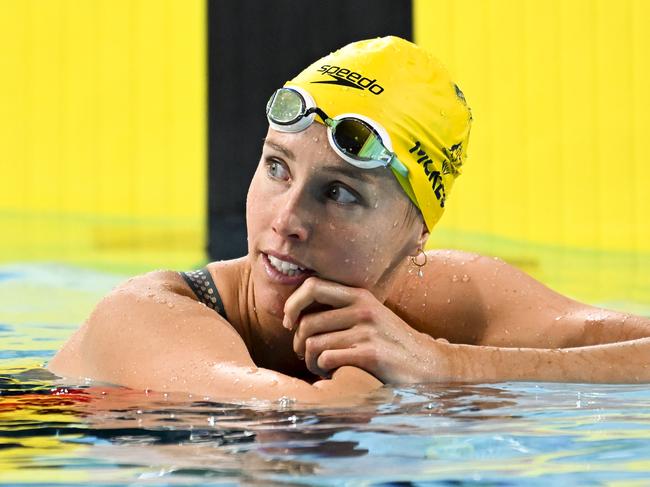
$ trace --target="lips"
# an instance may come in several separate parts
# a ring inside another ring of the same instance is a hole
[[[268,259],[275,269],[281,272],[286,275],[290,276],[297,275],[301,273],[306,271],[306,268],[299,266],[296,264],[277,258],[272,255],[268,255]]]
[[[313,270],[308,268],[289,256],[273,252],[263,253],[262,254],[267,274],[274,281],[284,284],[299,284],[310,276],[314,274]]]

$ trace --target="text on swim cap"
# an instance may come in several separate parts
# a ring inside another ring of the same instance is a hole
[[[324,75],[328,75],[334,78],[334,80],[318,81],[312,81],[312,83],[329,84],[335,84],[362,90],[367,90],[376,95],[380,94],[385,90],[382,86],[376,83],[376,79],[372,79],[365,77],[361,74],[342,67],[327,65],[327,64],[320,67],[317,71],[320,72]]]
[[[411,154],[417,151],[416,155],[418,164],[422,165],[424,172],[431,184],[432,189],[439,203],[441,208],[444,208],[445,200],[446,197],[443,180],[440,172],[432,168],[433,162],[424,149],[421,148],[421,143],[417,140],[414,146],[409,151]]]

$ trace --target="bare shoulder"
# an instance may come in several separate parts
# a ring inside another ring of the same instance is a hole
[[[184,392],[206,395],[225,400],[248,400],[252,398],[274,400],[286,395],[307,402],[335,401],[377,388],[382,384],[370,375],[360,370],[337,373],[333,379],[320,381],[313,386],[301,380],[266,369],[256,367],[237,331],[220,315],[197,301],[181,276],[177,272],[159,271],[130,279],[115,289],[102,299],[86,321],[49,364],[49,369],[58,375],[67,379],[91,378],[95,380],[137,389]]]
[[[246,364],[252,362],[245,346],[236,330],[222,317],[196,300],[192,292],[178,273],[171,271],[156,271],[144,275],[131,278],[113,290],[99,302],[86,321],[69,340],[49,364],[49,368],[58,375],[66,377],[91,377],[98,380],[134,387],[144,386],[154,388],[158,385],[166,384],[170,377],[164,374],[168,364],[192,364],[197,360],[228,361]]]
[[[435,250],[427,252],[427,262],[421,278],[415,271],[403,273],[392,301],[394,308],[411,326],[436,338],[444,338],[454,343],[459,343],[515,347],[561,346],[572,342],[581,332],[581,320],[571,318],[591,311],[595,309],[554,291],[524,272],[498,258],[454,250]]]
[[[400,276],[391,303],[398,314],[415,328],[437,338],[444,338],[454,343],[479,344],[494,344],[524,346],[530,343],[530,332],[522,332],[522,326],[534,327],[535,322],[549,322],[551,314],[574,308],[580,304],[557,293],[515,267],[498,258],[456,250],[432,250],[427,252],[427,263],[422,269],[422,276],[413,268]],[[526,340],[518,340],[525,336]]]
[[[486,273],[486,269],[495,266],[489,258],[476,254],[454,250],[428,250],[426,264],[419,269],[410,263],[398,276],[391,296],[386,304],[414,328],[437,338],[444,338],[453,343],[477,343],[485,327],[485,312],[481,298],[481,280],[477,277]]]

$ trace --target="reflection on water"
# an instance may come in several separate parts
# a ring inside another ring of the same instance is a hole
[[[380,389],[354,407],[307,408],[287,402],[240,404],[217,403],[208,398],[130,390],[95,383],[63,384],[41,367],[111,285],[121,281],[119,277],[52,267],[3,270],[0,274],[0,472],[2,483],[124,483],[285,485],[290,484],[336,485],[349,484],[415,485],[419,482],[462,483],[482,482],[536,485],[610,482],[616,480],[643,482],[650,474],[650,393],[644,385],[625,386],[512,383],[468,386],[452,384]],[[37,304],[26,298],[34,289],[43,297]]]
[[[485,386],[431,385],[403,388],[383,388],[354,408],[307,408],[278,403],[226,404],[189,396],[144,392],[92,384],[63,388],[42,369],[0,370],[0,470],[7,482],[50,480],[54,470],[58,480],[73,483],[91,478],[95,481],[114,482],[157,479],[166,483],[206,482],[239,482],[264,485],[296,482],[326,485],[363,479],[374,482],[483,480],[536,482],[589,480],[644,479],[650,469],[650,396],[645,386],[606,386],[547,384],[502,384]]]

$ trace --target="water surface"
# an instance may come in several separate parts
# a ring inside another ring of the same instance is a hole
[[[643,485],[650,477],[650,393],[647,385],[611,385],[507,383],[478,385],[429,385],[380,389],[357,407],[304,408],[285,400],[273,403],[226,404],[202,397],[129,390],[95,383],[63,384],[42,367],[102,296],[124,277],[56,265],[0,266],[0,474],[2,483],[128,484],[283,485],[460,485],[482,483],[497,485],[565,485],[569,483],[617,483]]]

